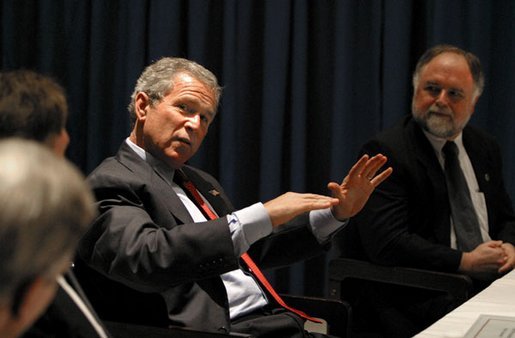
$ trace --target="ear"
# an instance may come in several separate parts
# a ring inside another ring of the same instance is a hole
[[[470,113],[471,117],[474,113],[475,111],[476,104],[480,96],[478,94],[473,100],[471,107],[471,115]]]
[[[62,128],[60,132],[56,134],[52,134],[47,137],[46,142],[50,147],[58,156],[63,157],[65,156],[65,153],[70,141],[70,138],[68,133],[66,129]]]
[[[138,121],[144,121],[146,118],[148,110],[151,104],[150,98],[149,97],[146,93],[142,92],[138,92],[136,95],[135,100],[135,109],[136,117]]]
[[[15,321],[15,325],[22,330],[29,327],[46,309],[55,296],[57,288],[57,283],[49,280],[43,277],[38,276],[33,280],[31,284],[27,286],[24,293],[20,295],[21,299],[19,301],[20,303],[17,314],[11,314],[13,321]]]

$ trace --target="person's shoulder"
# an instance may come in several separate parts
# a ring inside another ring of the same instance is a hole
[[[489,153],[495,152],[496,153],[500,153],[500,144],[494,136],[483,129],[473,125],[468,124],[463,131],[463,143],[467,149],[477,151]]]
[[[114,184],[120,184],[120,182],[139,181],[148,180],[152,174],[152,170],[150,166],[127,146],[126,147],[122,146],[116,155],[106,158],[87,176],[87,180],[93,187]]]
[[[90,180],[100,176],[106,175],[110,175],[118,172],[124,167],[116,157],[112,156],[106,158],[103,160],[88,174],[87,179]]]
[[[376,134],[364,144],[364,148],[377,148],[377,151],[387,151],[396,152],[396,150],[402,150],[409,144],[413,142],[412,138],[415,133],[417,127],[412,119],[408,117],[405,117],[393,125],[386,128]]]
[[[493,143],[497,143],[497,141],[495,137],[494,136],[483,129],[478,127],[471,124],[469,124],[464,128],[463,133],[463,137],[468,138],[472,138],[477,141],[478,140],[480,140]]]

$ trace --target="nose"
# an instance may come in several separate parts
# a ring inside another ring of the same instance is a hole
[[[186,126],[191,129],[198,129],[200,126],[201,122],[200,115],[198,114],[194,114],[190,116],[189,116],[186,123]]]
[[[448,94],[446,90],[441,90],[441,91],[437,97],[436,98],[436,104],[440,106],[447,106],[448,104]]]

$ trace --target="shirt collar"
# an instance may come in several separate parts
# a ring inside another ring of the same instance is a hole
[[[173,182],[173,178],[175,170],[171,168],[162,161],[156,158],[139,146],[137,145],[128,138],[127,137],[126,142],[131,148],[140,158],[148,163],[158,172],[169,180],[169,182]]]
[[[438,137],[424,130],[423,131],[424,133],[434,149],[437,154],[440,155],[443,147],[447,141],[447,139]],[[457,137],[453,140],[456,144],[458,148],[460,150],[464,148],[463,143],[463,134],[464,133],[460,132]]]

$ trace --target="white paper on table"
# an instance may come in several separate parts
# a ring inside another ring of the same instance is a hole
[[[472,327],[468,330],[464,338],[515,338],[515,317],[499,316],[482,314],[474,323]]]

